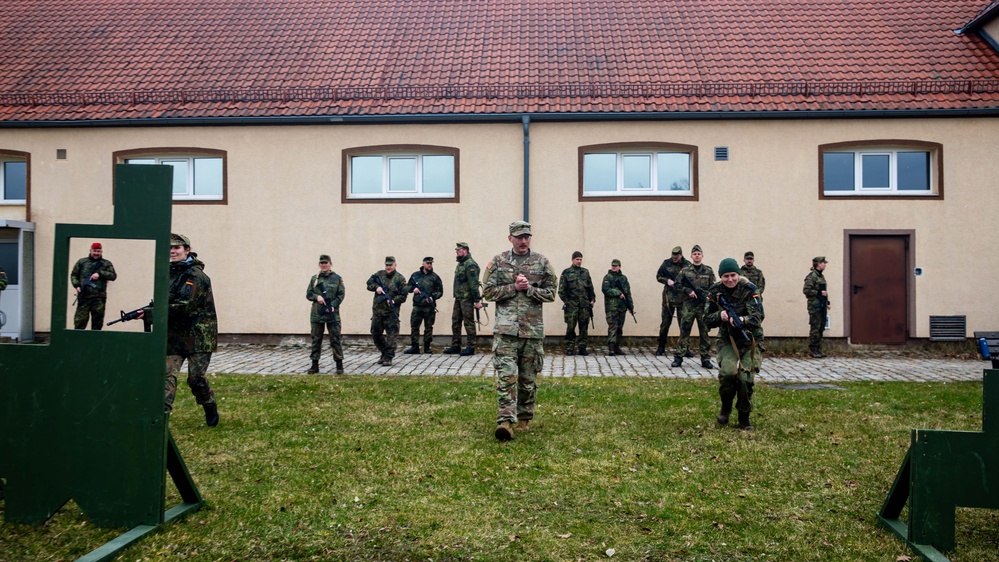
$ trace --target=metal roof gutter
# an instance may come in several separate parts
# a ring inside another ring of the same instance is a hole
[[[747,111],[743,112],[627,112],[587,113],[522,113],[484,114],[416,114],[382,115],[315,116],[176,118],[143,118],[92,120],[54,120],[0,121],[0,129],[37,128],[189,126],[308,125],[349,124],[397,124],[522,122],[525,117],[534,122],[640,121],[742,120],[847,119],[940,118],[999,117],[999,107],[993,108],[963,109],[878,110]]]

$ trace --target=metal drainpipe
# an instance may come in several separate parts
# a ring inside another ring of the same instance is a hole
[[[530,170],[530,116],[522,115],[523,131],[524,168],[523,189],[523,220],[529,223],[530,180],[529,172]]]

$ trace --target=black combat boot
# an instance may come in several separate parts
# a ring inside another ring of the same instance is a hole
[[[425,343],[424,348],[424,354],[432,354],[431,344],[429,343]]]
[[[335,360],[336,370],[336,374],[342,374],[344,373],[343,362],[342,360]]]
[[[702,357],[701,360],[701,364],[703,368],[708,369],[712,369],[714,366],[711,361],[710,358],[706,357]]]
[[[732,409],[732,400],[725,401],[723,400],[720,412],[717,416],[717,420],[718,424],[723,425],[728,425],[729,419]]]
[[[475,352],[474,347],[470,346],[468,346],[464,348],[459,352],[460,357],[461,356],[469,356],[474,354]]]
[[[675,355],[674,358],[673,362],[671,363],[671,367],[675,368],[681,366],[683,361],[683,356],[679,355]]]
[[[580,346],[579,348],[578,355],[584,356],[588,356],[589,354],[586,346]]]
[[[754,429],[750,422],[750,416],[749,412],[744,412],[740,411],[738,414],[738,425],[739,429],[749,431]]]
[[[665,355],[665,344],[663,343],[659,343],[655,353],[656,356],[661,356]]]
[[[319,361],[317,360],[313,360],[310,367],[307,371],[308,374],[315,374],[319,372]]]
[[[612,344],[608,344],[608,350],[607,355],[609,356],[613,356],[616,354],[615,351],[615,346]]]
[[[684,357],[687,358],[693,358],[693,354],[692,353],[689,349],[685,352]]]
[[[206,425],[209,427],[214,427],[218,424],[220,419],[217,408],[217,404],[218,403],[214,402],[202,404],[205,412]]]
[[[625,355],[625,352],[623,352],[620,346],[616,344],[615,344],[614,348],[616,356],[617,355]]]
[[[402,352],[405,354],[418,354],[420,353],[420,349],[418,345],[414,344]]]
[[[442,350],[444,354],[458,354],[461,350],[460,346],[458,345],[454,345],[454,344]]]
[[[573,347],[568,347],[567,349],[566,347],[565,354],[567,356],[571,356],[575,354],[574,349]]]

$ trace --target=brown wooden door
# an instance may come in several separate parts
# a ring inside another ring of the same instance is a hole
[[[855,235],[850,237],[850,278],[847,290],[851,315],[850,338],[853,343],[901,344],[906,342],[908,333],[907,318],[907,250],[908,238],[904,236]]]

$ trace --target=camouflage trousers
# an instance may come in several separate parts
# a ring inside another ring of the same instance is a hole
[[[822,310],[818,307],[809,307],[809,346],[812,350],[821,347],[826,320],[826,311]]]
[[[578,344],[579,347],[587,347],[588,331],[592,315],[592,309],[587,305],[580,306],[567,306],[564,312],[565,324],[567,325],[565,339],[566,349],[573,349]],[[578,339],[577,341],[576,329],[578,325]]]
[[[737,412],[750,413],[753,409],[752,399],[754,386],[755,374],[759,372],[762,361],[762,347],[761,342],[741,342],[734,348],[729,338],[718,338],[719,388],[719,395],[723,404],[731,404],[734,399]]]
[[[497,378],[497,387],[498,407],[497,424],[504,421],[529,420],[533,419],[536,399],[536,379],[543,366],[544,358],[543,339],[523,338],[506,335],[495,335],[493,343],[493,364]]]
[[[178,374],[186,358],[188,364],[188,372],[187,383],[199,405],[215,402],[215,395],[208,382],[206,375],[211,359],[212,353],[191,353],[187,355],[168,355],[166,358],[165,413],[171,413],[177,390]]]
[[[682,305],[671,303],[665,303],[662,307],[661,321],[657,344],[662,347],[666,346],[668,338],[668,334],[672,324],[675,315],[679,326],[683,308]]]
[[[461,329],[463,324],[466,334],[466,345],[470,347],[474,347],[476,336],[475,309],[473,301],[461,300],[455,300],[452,313],[452,345],[461,346]]]
[[[396,350],[396,342],[400,329],[400,323],[397,311],[390,311],[384,314],[374,313],[371,320],[371,325],[370,332],[373,338],[374,343],[384,357],[394,358]]]
[[[74,315],[74,328],[78,330],[85,329],[89,319],[92,330],[102,330],[104,323],[106,298],[93,297],[91,298],[79,298],[76,311]]]
[[[411,313],[410,323],[411,327],[411,333],[410,338],[412,346],[419,346],[421,323],[424,328],[423,341],[425,346],[430,346],[433,338],[433,329],[436,317],[436,310],[432,307],[414,306]]]
[[[312,338],[310,359],[317,362],[321,356],[322,347],[324,332],[328,330],[328,339],[335,361],[343,361],[343,354],[341,340],[341,326],[339,321],[332,322],[311,322],[311,334]]]
[[[619,345],[623,334],[623,326],[625,322],[627,311],[622,309],[621,311],[610,311],[606,312],[606,319],[608,326],[608,331],[607,342],[608,346]]]
[[[711,343],[708,333],[708,329],[704,317],[703,307],[698,306],[695,304],[683,307],[680,316],[680,335],[677,344],[676,356],[683,357],[690,349],[690,337],[693,326],[696,322],[698,330],[699,342],[699,351],[701,359],[709,359],[711,355]]]

